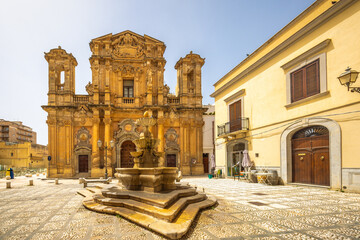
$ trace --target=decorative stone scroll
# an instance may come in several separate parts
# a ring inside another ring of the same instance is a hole
[[[175,151],[179,151],[180,149],[178,142],[177,144],[178,135],[175,129],[171,128],[169,129],[168,129],[165,135],[166,146],[165,149],[166,153],[169,150]]]

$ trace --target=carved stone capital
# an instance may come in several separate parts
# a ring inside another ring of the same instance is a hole
[[[112,122],[110,118],[104,118],[103,121],[105,124],[111,124],[111,122]]]

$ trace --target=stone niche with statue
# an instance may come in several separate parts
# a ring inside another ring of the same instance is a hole
[[[92,73],[92,79],[85,87],[87,94],[75,94],[75,68],[78,63],[74,56],[60,47],[52,49],[44,55],[48,65],[49,88],[48,93],[48,104],[41,107],[48,113],[47,120],[49,136],[49,155],[53,157],[49,164],[49,177],[76,177],[80,176],[103,177],[106,168],[110,176],[114,176],[117,168],[133,168],[135,159],[130,153],[135,151],[137,147],[133,141],[137,137],[144,131],[143,127],[135,124],[136,120],[142,117],[146,111],[157,121],[149,130],[158,141],[156,151],[165,153],[159,157],[159,165],[169,167],[177,167],[184,175],[195,174],[203,174],[204,170],[202,158],[203,152],[203,114],[206,110],[202,105],[201,80],[201,69],[205,61],[199,55],[192,52],[179,59],[175,65],[177,71],[175,92],[171,92],[170,88],[165,84],[164,75],[166,61],[163,56],[166,47],[163,42],[147,35],[140,35],[128,30],[115,34],[108,34],[91,40],[90,47],[92,54],[89,59]],[[86,146],[79,145],[77,135],[80,130],[87,133]],[[105,151],[97,146],[98,139],[107,147]],[[115,147],[108,146],[111,140],[115,141]],[[196,159],[196,163],[191,165],[191,159]]]

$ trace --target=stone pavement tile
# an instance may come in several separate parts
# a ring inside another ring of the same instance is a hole
[[[234,229],[239,232],[243,235],[249,236],[252,235],[263,235],[267,233],[263,230],[249,224],[231,224],[233,225],[228,225],[233,229]]]
[[[305,207],[307,208],[303,208],[308,211],[310,215],[319,214],[326,214],[334,212],[330,209],[326,209],[319,207]]]
[[[342,212],[349,211],[342,206],[340,205],[322,205],[324,206],[319,206],[319,208],[326,210],[328,210],[333,213],[340,212]]]
[[[31,233],[23,233],[25,234],[9,235],[6,236],[2,239],[5,240],[22,240],[27,238],[30,234]]]
[[[310,229],[314,227],[300,222],[296,221],[296,219],[286,219],[282,220],[274,221],[274,223],[281,225],[293,230],[301,230]]]
[[[251,213],[255,216],[259,217],[261,219],[278,219],[282,217],[275,214],[271,211],[258,211],[256,212]]]
[[[360,239],[360,231],[359,229],[351,228],[342,227],[340,228],[336,228],[329,230],[336,233],[341,234],[345,236],[351,237],[356,239]]]
[[[350,239],[352,238],[348,237],[338,234],[327,229],[323,230],[319,230],[307,231],[306,233],[309,235],[322,239],[329,239],[346,240]]]
[[[59,233],[59,231],[51,231],[47,232],[39,232],[33,235],[34,236],[30,239],[33,240],[51,240],[56,239],[56,235],[60,234]]]
[[[55,215],[49,219],[49,222],[60,221],[66,221],[72,216],[68,214],[62,214],[60,215]]]
[[[205,240],[210,240],[215,238],[205,230],[201,229],[196,229],[193,231],[191,231],[183,237],[184,239],[191,240],[200,240],[198,239]],[[153,238],[156,239],[158,238]]]
[[[230,214],[233,216],[237,218],[242,221],[246,222],[257,221],[261,220],[262,219],[258,217],[251,213],[237,213],[235,214]]]
[[[66,231],[59,235],[60,237],[60,239],[65,240],[79,239],[83,239],[86,236],[88,228],[71,228],[71,227],[66,230]]]
[[[235,213],[240,211],[236,208],[237,207],[230,205],[232,204],[226,203],[224,204],[219,204],[215,209],[215,211],[230,213]]]
[[[346,224],[351,224],[356,223],[350,220],[336,217],[332,215],[321,215],[319,216],[312,217],[315,219],[318,219],[322,221],[329,222],[327,223],[332,223],[333,225]]]
[[[22,225],[18,226],[15,230],[10,233],[12,234],[18,234],[31,233],[35,231],[40,225],[41,224],[25,224],[27,225]]]
[[[360,223],[360,212],[349,212],[347,213],[342,213],[334,214],[333,216],[342,218],[350,220],[354,222]]]
[[[82,227],[91,226],[93,224],[90,219],[82,219],[78,220],[71,220],[69,224],[70,227],[74,228],[78,228]]]
[[[137,234],[133,234],[125,236],[122,236],[118,239],[125,240],[147,240],[149,239],[147,234],[145,233],[135,233]]]
[[[90,240],[114,240],[118,239],[117,237],[113,236],[97,236],[95,237],[91,237]]]
[[[30,217],[27,221],[26,223],[28,224],[35,223],[33,224],[39,223],[39,224],[47,220],[45,219],[47,218],[35,216],[34,217]]]
[[[261,237],[251,238],[251,240],[279,240],[281,239],[275,236],[263,236],[265,237]]]
[[[326,227],[333,226],[334,224],[330,222],[326,222],[319,219],[315,217],[300,217],[302,218],[297,218],[297,222],[298,221],[302,223],[310,225],[316,227]]]
[[[252,225],[255,225],[270,232],[275,233],[289,231],[289,229],[283,226],[282,226],[270,221],[265,221],[263,222],[256,222]]]
[[[23,220],[19,218],[9,218],[5,220],[1,220],[1,227],[9,227],[14,226],[22,222],[23,222]]]
[[[96,216],[92,218],[92,222],[97,225],[100,224],[110,224],[117,220],[116,216],[110,215],[101,214],[97,214]]]
[[[57,230],[63,228],[65,224],[65,222],[50,222],[48,223],[47,223],[39,230],[42,231]]]
[[[206,230],[213,235],[219,238],[240,237],[238,238],[241,238],[240,234],[235,231],[234,229],[227,225],[222,225],[224,226],[216,226],[206,227]]]
[[[231,216],[231,215],[220,213],[211,213],[207,216],[210,218],[215,221],[219,223],[225,224],[226,223],[234,223],[239,222],[239,219],[236,218]]]
[[[298,240],[313,240],[317,239],[308,235],[296,232],[292,232],[290,233],[280,234],[279,236],[285,239]]]
[[[201,215],[199,216],[197,221],[196,222],[196,226],[199,227],[209,225],[216,224],[219,222],[217,221],[216,221],[209,217],[207,216],[211,213],[208,211],[203,211]]]
[[[0,237],[3,235],[8,235],[7,232],[8,232],[15,226],[4,226],[0,225]]]
[[[234,207],[236,208],[238,212],[249,212],[256,211],[258,210],[253,207],[246,204],[247,205],[241,204],[236,204]],[[237,201],[236,203],[238,203]]]
[[[94,226],[92,229],[91,235],[92,237],[103,236],[110,235],[114,234],[115,230],[114,226],[110,226],[112,225],[108,226]]]
[[[121,236],[129,234],[135,232],[141,232],[146,231],[143,228],[137,225],[133,224],[129,222],[125,222],[127,223],[121,223],[117,225],[115,225],[117,235]]]
[[[273,213],[279,216],[284,217],[294,217],[310,215],[311,213],[311,212],[306,210],[300,209],[275,209],[277,210],[272,210],[272,214]]]

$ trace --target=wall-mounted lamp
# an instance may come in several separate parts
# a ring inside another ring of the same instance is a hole
[[[341,74],[338,78],[342,86],[343,85],[344,85],[348,87],[348,91],[355,92],[356,92],[360,93],[360,88],[358,87],[351,87],[349,86],[356,82],[359,72],[355,71],[356,70],[351,70],[351,69],[349,66],[345,71],[345,72]]]

